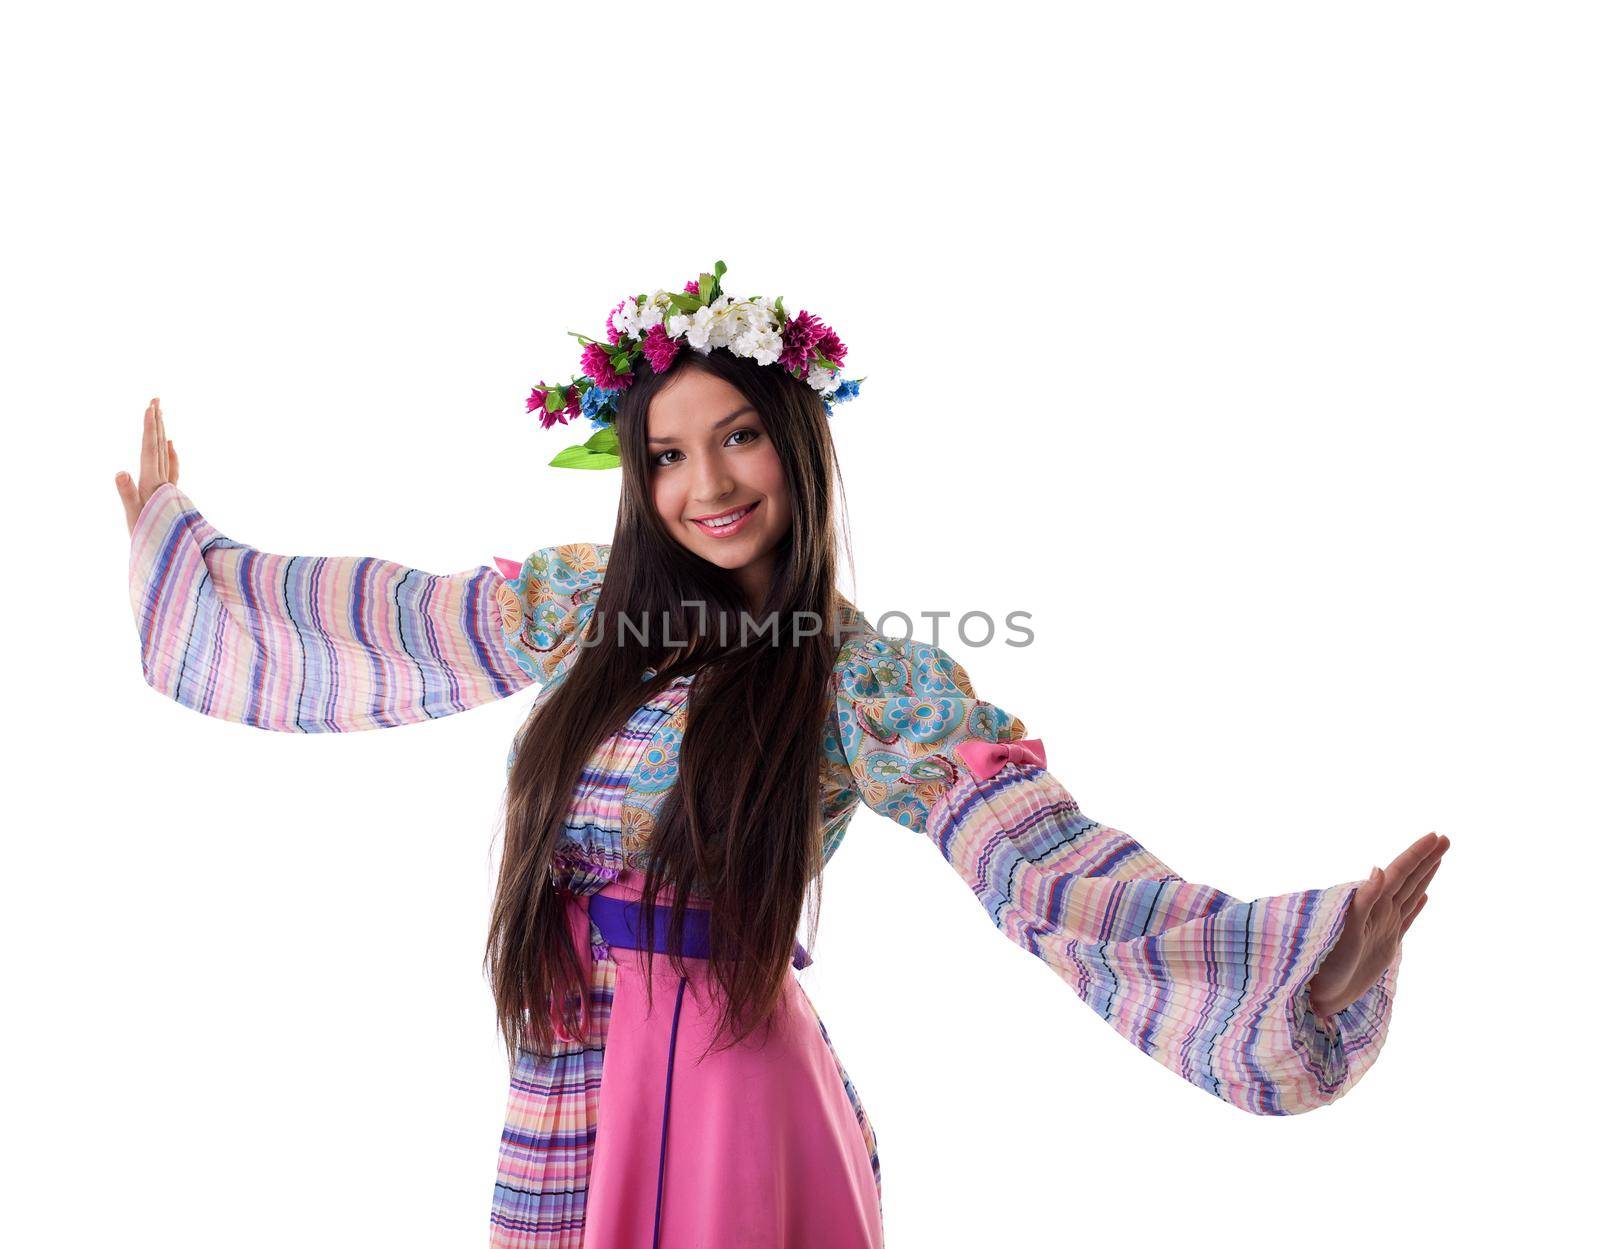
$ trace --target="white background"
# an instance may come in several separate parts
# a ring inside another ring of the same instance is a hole
[[[224,534],[282,554],[371,554],[442,572],[612,532],[617,479],[545,468],[574,432],[536,433],[522,401],[535,381],[565,379],[622,294],[680,285],[721,258],[734,293],[780,295],[838,328],[863,394],[836,416],[863,608],[1034,613],[1031,648],[951,646],[985,696],[1023,718],[1087,813],[1135,835],[1182,874],[1244,898],[1357,879],[1432,828],[1455,843],[1409,936],[1389,1043],[1367,1078],[1332,1108],[1281,1120],[1245,1115],[1181,1081],[1099,1022],[1060,979],[997,932],[933,847],[863,808],[830,872],[810,990],[878,1129],[893,1249],[1173,1239],[1195,1247],[1321,1234],[1397,1246],[1429,1234],[1553,1242],[1587,1199],[1595,814],[1596,30],[1589,6],[1544,4],[793,6],[37,6],[6,18],[4,342],[10,452],[4,523],[11,739],[3,880],[7,1189],[0,1239],[17,1246],[483,1245],[507,1084],[481,961],[507,747],[532,694],[436,723],[342,737],[275,735],[195,715],[144,686],[126,591],[126,530],[112,475],[133,468],[144,403],[161,395],[188,494]]]

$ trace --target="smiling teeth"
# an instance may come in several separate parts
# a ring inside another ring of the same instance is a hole
[[[723,527],[737,521],[751,510],[748,506],[726,517],[713,520],[705,520],[698,522],[711,527]]]

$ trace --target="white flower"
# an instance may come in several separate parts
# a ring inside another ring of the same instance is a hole
[[[717,344],[712,341],[713,331],[715,324],[715,312],[713,306],[702,306],[688,320],[686,335],[689,345],[698,352],[706,354]]]
[[[681,338],[686,334],[691,323],[691,317],[686,314],[674,311],[666,317],[665,323],[669,336],[673,338]]]
[[[646,302],[639,308],[635,316],[635,322],[640,338],[656,325],[662,323],[665,313],[670,306],[665,297],[665,292],[658,290],[655,294],[647,298]]]
[[[824,394],[831,394],[836,391],[842,379],[838,371],[831,370],[822,365],[813,365],[808,373],[807,380],[813,388]]]
[[[743,318],[748,328],[756,328],[764,330],[777,329],[778,323],[776,313],[764,297],[759,297],[744,302],[742,306]]]
[[[745,331],[735,342],[734,349],[737,354],[756,359],[761,365],[769,365],[775,363],[781,354],[783,346],[782,335],[776,329],[753,326]]]
[[[611,319],[613,327],[623,336],[637,337],[637,304],[635,298],[630,296],[623,300],[620,307],[613,315]]]

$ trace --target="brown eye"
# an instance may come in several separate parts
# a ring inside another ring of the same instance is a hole
[[[750,428],[742,428],[733,432],[730,436],[730,441],[742,434],[749,434],[751,438],[744,443],[734,444],[737,445],[747,445],[749,441],[756,439],[760,436],[760,431]]]

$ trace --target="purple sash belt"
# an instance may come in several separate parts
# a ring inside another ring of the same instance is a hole
[[[642,908],[639,902],[598,893],[588,898],[589,917],[609,946],[627,949],[642,949],[647,947],[642,931]],[[682,953],[684,957],[710,958],[710,912],[703,908],[689,907],[685,910]],[[647,946],[660,952],[666,949],[670,908],[661,904],[654,913],[653,938]],[[796,969],[809,966],[812,960],[802,943],[795,941],[791,961]]]

